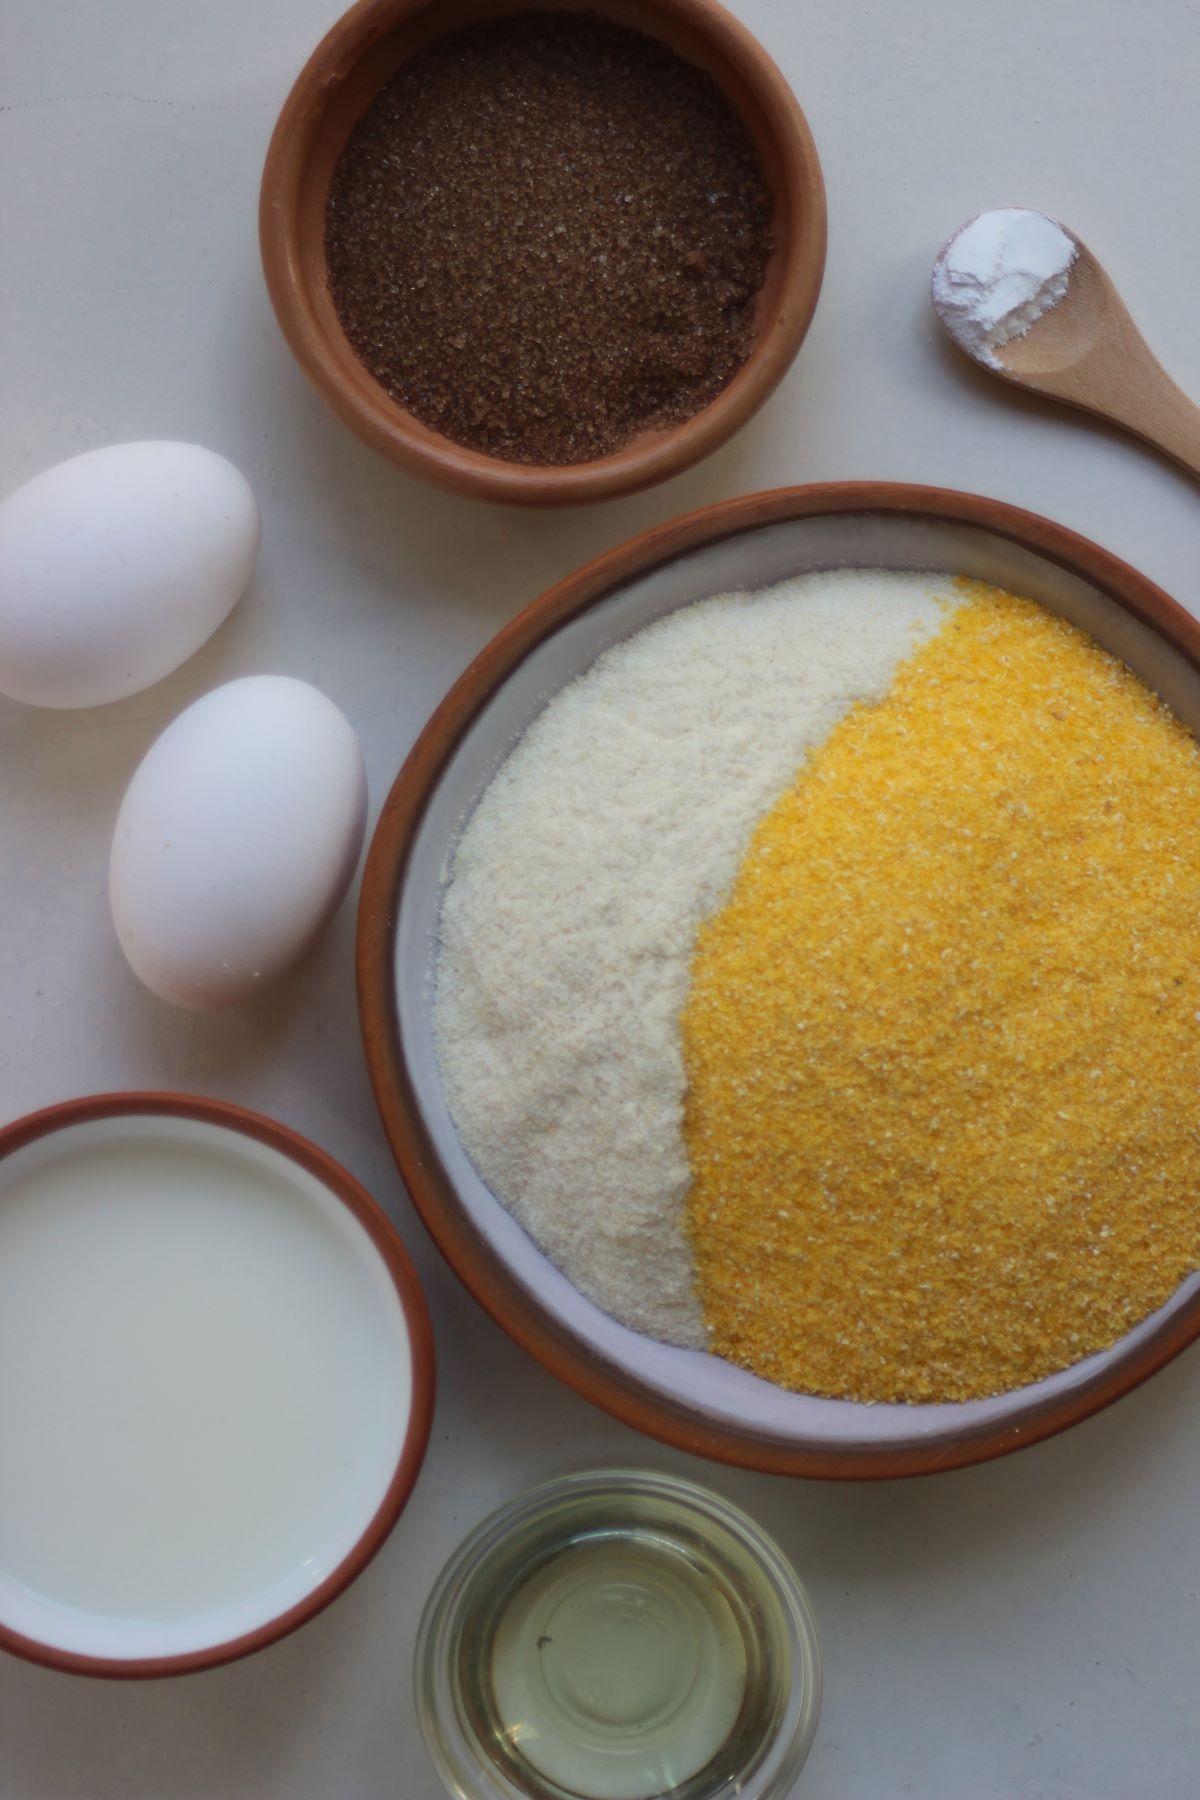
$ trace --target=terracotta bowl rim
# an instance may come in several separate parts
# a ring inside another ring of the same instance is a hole
[[[362,1224],[392,1279],[408,1330],[412,1364],[412,1405],[399,1457],[388,1486],[372,1518],[340,1563],[308,1595],[284,1612],[236,1638],[183,1654],[125,1659],[66,1651],[15,1631],[0,1621],[0,1647],[27,1660],[61,1672],[113,1679],[147,1679],[197,1672],[239,1660],[285,1637],[323,1610],[354,1581],[383,1545],[407,1503],[423,1463],[432,1421],[436,1381],[434,1340],[426,1301],[415,1268],[394,1226],[375,1199],[338,1161],[310,1140],[280,1122],[228,1102],[173,1091],[133,1090],[81,1096],[36,1110],[0,1128],[0,1164],[15,1151],[69,1127],[108,1118],[172,1117],[221,1127],[257,1141],[295,1163],[320,1182]]]
[[[789,369],[812,322],[823,278],[828,233],[824,181],[813,135],[789,83],[754,34],[715,0],[641,0],[648,28],[656,13],[706,38],[716,60],[731,64],[751,89],[780,149],[782,178],[795,225],[778,254],[786,257],[777,302],[740,371],[709,405],[679,425],[653,434],[606,457],[578,465],[522,465],[468,449],[430,431],[368,378],[361,390],[347,381],[317,314],[300,253],[298,216],[312,144],[340,84],[365,53],[411,16],[435,4],[437,0],[360,0],[334,24],[312,52],[284,103],[269,144],[260,190],[259,233],[263,273],[280,328],[302,371],[333,412],[370,447],[414,474],[473,497],[516,504],[565,505],[608,499],[666,480],[716,450],[762,406]],[[552,0],[512,0],[512,9],[557,10]],[[594,0],[602,14],[607,0]]]
[[[699,1408],[666,1399],[605,1361],[545,1313],[483,1241],[464,1213],[431,1143],[408,1074],[398,1026],[394,974],[394,933],[408,860],[428,801],[467,728],[516,667],[563,624],[639,576],[701,546],[785,520],[849,514],[906,515],[943,524],[979,527],[1052,562],[1096,588],[1158,634],[1200,674],[1200,623],[1146,577],[1086,537],[1010,504],[954,490],[897,483],[841,482],[778,489],[712,505],[642,533],[590,562],[545,592],[497,634],[449,691],[419,735],[384,804],[368,853],[358,918],[357,968],[360,1020],[368,1067],[381,1118],[406,1186],[431,1236],[462,1282],[498,1324],[552,1374],[621,1421],[681,1450],[764,1472],[841,1479],[897,1478],[981,1462],[1057,1434],[1132,1390],[1200,1335],[1200,1292],[1176,1308],[1150,1333],[1080,1384],[1000,1421],[987,1421],[929,1443],[794,1445],[717,1424]]]

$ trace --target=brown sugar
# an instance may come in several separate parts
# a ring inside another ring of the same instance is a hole
[[[464,446],[523,464],[571,464],[606,456],[645,430],[681,423],[715,398],[746,359],[754,338],[754,302],[771,248],[770,198],[760,160],[743,124],[715,82],[656,40],[588,13],[515,14],[450,33],[414,55],[382,89],[354,130],[335,169],[327,205],[326,246],[331,295],[350,344],[373,376],[418,419]]]

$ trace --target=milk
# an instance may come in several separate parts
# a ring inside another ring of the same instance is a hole
[[[0,1619],[76,1647],[115,1653],[102,1625],[106,1616],[125,1621],[139,1641],[129,1654],[151,1654],[222,1638],[274,1615],[315,1587],[352,1547],[383,1498],[398,1459],[411,1402],[410,1348],[403,1312],[383,1262],[361,1226],[322,1185],[279,1154],[223,1130],[174,1120],[116,1119],[42,1139],[0,1167]]]

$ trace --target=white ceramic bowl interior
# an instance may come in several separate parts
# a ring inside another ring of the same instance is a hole
[[[406,1316],[388,1267],[364,1227],[334,1191],[288,1155],[238,1131],[185,1117],[134,1114],[77,1122],[32,1140],[0,1162],[0,1625],[54,1651],[121,1662],[185,1657],[242,1639],[302,1604],[356,1547],[384,1499],[401,1456],[411,1409],[413,1356]]]
[[[424,1119],[469,1220],[543,1311],[628,1381],[737,1434],[749,1433],[785,1445],[905,1448],[956,1435],[967,1427],[1004,1424],[1044,1399],[1079,1386],[1197,1292],[1200,1274],[1190,1277],[1165,1306],[1112,1348],[1042,1382],[992,1398],[951,1404],[867,1405],[790,1393],[713,1356],[657,1343],[615,1322],[576,1290],[488,1191],[458,1141],[441,1085],[432,1034],[431,997],[441,899],[451,847],[496,769],[551,696],[615,643],[675,608],[718,593],[762,587],[799,573],[845,566],[966,574],[1033,598],[1078,625],[1130,666],[1194,729],[1200,728],[1200,678],[1176,651],[1107,596],[1050,561],[981,527],[897,514],[860,514],[800,518],[746,531],[679,557],[602,600],[560,629],[521,664],[471,726],[447,766],[419,829],[400,895],[394,966],[401,1040]]]

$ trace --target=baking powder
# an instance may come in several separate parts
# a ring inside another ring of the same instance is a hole
[[[951,336],[968,355],[994,369],[1002,366],[996,350],[1024,334],[1065,296],[1078,245],[1058,223],[1041,212],[1023,209],[995,209],[972,219],[949,240],[934,265],[932,284],[934,306]]]

